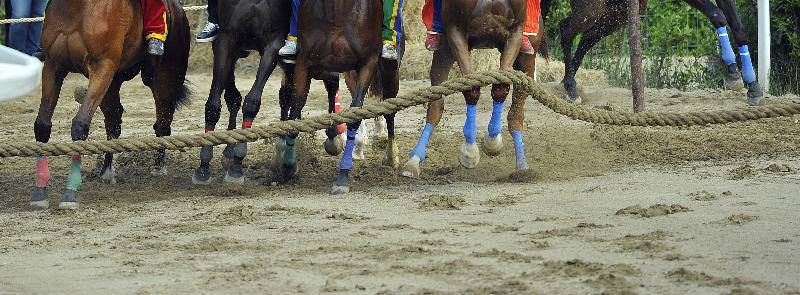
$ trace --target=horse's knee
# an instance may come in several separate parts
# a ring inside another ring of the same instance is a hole
[[[250,120],[254,119],[257,115],[260,109],[261,102],[259,98],[258,100],[252,99],[246,99],[242,107],[242,111],[245,119]]]
[[[505,101],[507,97],[510,92],[510,85],[508,84],[494,84],[491,91],[492,97],[494,101],[499,102]]]
[[[34,131],[36,140],[39,142],[45,143],[49,141],[51,135],[52,127],[52,123],[38,118],[34,124]]]
[[[463,94],[465,98],[466,103],[470,105],[474,105],[477,104],[480,97],[480,88],[475,86],[472,90],[463,92]]]
[[[710,8],[711,10],[707,15],[709,19],[715,27],[716,28],[724,27],[727,23],[727,19],[724,15],[722,10],[714,6]]]
[[[205,118],[206,128],[214,127],[219,120],[221,111],[221,102],[217,99],[209,99],[205,106]]]
[[[78,118],[74,118],[72,122],[71,131],[71,136],[73,141],[84,141],[88,138],[90,123],[88,120],[83,120]]]

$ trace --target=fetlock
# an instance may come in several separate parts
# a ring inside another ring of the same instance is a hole
[[[747,96],[747,103],[752,106],[756,106],[760,105],[761,101],[763,98],[763,92],[758,82],[754,81],[755,82],[752,82],[747,85],[748,89]]]

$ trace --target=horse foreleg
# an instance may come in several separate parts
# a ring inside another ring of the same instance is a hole
[[[339,166],[339,173],[332,187],[331,194],[342,194],[350,191],[349,180],[348,181],[349,173],[353,167],[353,150],[355,146],[355,140],[361,121],[347,124],[347,139],[342,157]],[[377,68],[379,56],[375,55],[370,57],[368,61],[358,70],[356,88],[350,108],[362,108],[367,90],[375,74]]]
[[[115,79],[110,86],[100,106],[100,108],[103,113],[107,139],[116,139],[120,137],[121,131],[122,116],[124,110],[121,104],[119,91],[123,81],[119,78],[115,78]],[[116,184],[116,172],[113,163],[113,154],[108,153],[105,154],[101,170],[101,179],[111,184]]]
[[[117,70],[118,64],[108,59],[103,59],[89,66],[89,82],[86,99],[82,103],[75,117],[72,121],[71,134],[73,141],[84,141],[88,138],[91,121],[94,114],[106,93]],[[81,167],[81,156],[74,156],[72,160],[66,191],[59,204],[59,208],[64,209],[79,209],[79,204],[77,198],[77,192],[82,184]]]
[[[230,91],[230,85],[235,89],[235,79],[233,72],[236,58],[233,45],[227,34],[221,34],[213,44],[214,60],[212,79],[210,91],[204,109],[204,132],[210,132],[214,131],[221,115],[221,97],[226,89]],[[213,146],[202,146],[200,152],[200,164],[193,174],[192,179],[192,184],[209,184],[212,175],[210,164],[213,157]],[[238,113],[238,106],[235,111],[229,113],[230,119],[228,129],[235,128],[236,124],[235,118]],[[230,103],[228,100],[229,91],[226,95],[226,103]],[[231,96],[233,98],[238,96],[241,101],[241,95]],[[232,106],[229,104],[229,112]]]
[[[396,97],[399,90],[399,66],[398,61],[396,61],[381,59],[381,63],[379,68],[381,77],[380,81],[382,99],[384,100]],[[387,142],[383,164],[394,168],[398,168],[400,164],[399,157],[399,149],[396,142],[395,135],[395,113],[385,115],[387,131]],[[376,123],[376,130],[378,127]]]
[[[419,139],[409,156],[409,160],[405,164],[400,174],[405,177],[418,178],[421,172],[420,167],[421,162],[425,160],[428,146],[430,138],[435,128],[440,122],[442,114],[444,110],[444,99],[439,99],[428,103],[426,117],[426,123],[423,128]],[[444,47],[434,52],[432,64],[430,71],[431,83],[435,87],[447,79],[449,72],[455,61],[453,55],[449,49],[449,45]]]
[[[515,86],[512,96],[512,104],[507,116],[509,132],[513,139],[515,150],[516,165],[519,170],[527,170],[529,166],[526,160],[523,137],[524,127],[525,112],[524,108],[528,94],[523,88]],[[530,77],[534,77],[536,59],[534,55],[520,55],[514,65],[514,69],[524,72]]]
[[[759,105],[760,101],[763,97],[763,93],[759,84],[756,79],[756,75],[751,58],[748,45],[750,42],[745,32],[740,18],[736,10],[735,4],[733,0],[719,0],[716,2],[725,15],[729,26],[733,32],[734,40],[738,47],[738,52],[742,67],[742,80],[748,89],[747,96],[747,100],[750,105]]]
[[[471,90],[463,92],[466,104],[466,117],[463,129],[465,143],[460,146],[459,162],[466,168],[472,168],[476,167],[480,160],[480,152],[476,143],[477,133],[476,115],[477,111],[477,106],[480,96],[480,87],[473,87]],[[448,29],[447,37],[449,41],[450,48],[460,68],[463,75],[468,75],[472,73],[468,44],[465,33],[456,27]]]
[[[35,137],[38,142],[47,143],[50,139],[52,128],[52,119],[53,113],[58,101],[60,92],[66,73],[57,68],[52,60],[46,60],[42,74],[42,96],[38,113],[34,126]],[[45,208],[49,207],[49,203],[46,188],[51,176],[49,166],[48,157],[44,156],[39,156],[36,160],[35,185],[30,201],[30,206],[40,208]]]

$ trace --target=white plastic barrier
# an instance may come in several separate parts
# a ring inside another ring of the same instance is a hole
[[[41,78],[42,64],[39,60],[7,47],[0,45],[0,102],[28,94],[38,86]]]

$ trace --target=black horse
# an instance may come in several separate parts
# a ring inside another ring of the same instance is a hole
[[[219,19],[221,30],[213,43],[214,62],[212,83],[208,99],[205,106],[205,131],[209,132],[214,130],[220,118],[221,108],[221,97],[223,93],[230,116],[227,129],[232,130],[237,128],[237,113],[241,107],[243,114],[242,128],[250,128],[260,108],[262,95],[267,80],[279,63],[278,50],[282,46],[289,29],[290,6],[287,0],[230,0],[220,2]],[[242,96],[236,87],[234,73],[236,60],[247,56],[249,51],[257,51],[261,57],[254,84],[242,103]],[[227,145],[223,153],[222,163],[226,173],[224,181],[238,183],[244,182],[243,160],[247,152],[247,143]],[[213,146],[203,146],[200,153],[201,161],[193,176],[193,184],[209,184],[211,176],[210,162],[213,156]],[[283,120],[288,118],[288,99],[292,90],[290,77],[293,73],[293,66],[285,65],[283,85],[279,93]],[[339,87],[339,78],[337,73],[323,73],[315,77],[323,80],[327,89],[331,106],[328,110],[333,111],[334,100]],[[327,132],[329,139],[326,144],[328,152],[335,155],[341,152],[341,140],[335,141],[337,137],[336,127],[331,127]],[[340,142],[337,150],[335,142]]]
[[[603,38],[617,31],[627,23],[627,13],[628,9],[627,0],[570,0],[571,14],[560,23],[561,45],[565,56],[564,61],[566,67],[563,83],[568,95],[567,99],[575,103],[579,103],[580,99],[575,79],[575,75],[586,53]],[[761,88],[757,81],[750,57],[748,45],[750,41],[743,29],[743,25],[737,13],[734,0],[716,0],[717,6],[709,0],[682,0],[692,7],[702,12],[716,28],[722,50],[722,58],[726,66],[725,87],[734,90],[741,90],[746,83],[747,89],[747,102],[751,105],[758,105],[763,96]],[[737,66],[736,59],[727,31],[726,24],[733,32],[733,38],[737,46],[742,66],[742,73]],[[547,15],[552,0],[542,0],[543,18]],[[578,34],[583,34],[574,55],[572,49],[573,41]],[[645,8],[648,0],[640,0],[641,11]]]

